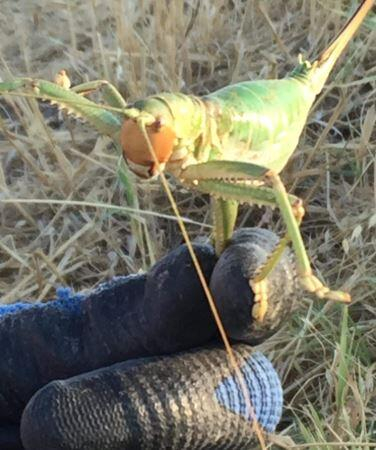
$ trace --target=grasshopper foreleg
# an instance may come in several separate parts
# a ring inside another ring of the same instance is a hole
[[[114,85],[105,80],[96,80],[76,85],[69,90],[82,95],[87,95],[98,90],[101,91],[104,99],[107,104],[115,108],[127,108],[127,103],[123,97]]]

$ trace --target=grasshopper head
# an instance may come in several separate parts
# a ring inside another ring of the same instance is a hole
[[[126,119],[122,127],[121,134],[121,143],[123,150],[123,154],[131,170],[138,176],[145,179],[149,179],[158,174],[158,168],[150,151],[148,143],[143,134],[137,119]],[[159,163],[159,169],[163,170],[172,153],[176,135],[170,126],[164,124],[162,119],[157,119],[150,125],[146,125],[146,131],[149,139]]]

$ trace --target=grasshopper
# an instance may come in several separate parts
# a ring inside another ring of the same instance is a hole
[[[284,79],[251,81],[230,85],[210,94],[201,97],[179,93],[162,93],[128,104],[114,86],[104,80],[91,81],[71,88],[65,72],[61,72],[54,83],[38,79],[22,78],[0,83],[0,94],[31,95],[51,102],[87,120],[100,132],[111,137],[121,148],[131,171],[141,178],[150,179],[166,171],[174,175],[186,186],[211,195],[214,224],[214,240],[217,254],[222,252],[233,232],[239,203],[265,205],[279,208],[287,230],[283,239],[250,284],[255,294],[255,304],[252,310],[253,318],[262,322],[268,309],[268,297],[264,281],[279,260],[283,250],[290,241],[296,255],[298,277],[302,288],[320,298],[349,303],[351,298],[348,293],[330,289],[313,274],[299,227],[304,214],[302,200],[287,193],[279,175],[298,145],[298,141],[315,98],[321,91],[335,63],[373,5],[373,0],[364,0],[329,47],[312,62],[300,58],[297,67]],[[86,95],[100,88],[108,105],[99,105],[89,100]]]

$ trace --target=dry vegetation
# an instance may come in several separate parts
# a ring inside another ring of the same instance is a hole
[[[376,440],[376,319],[376,193],[375,186],[376,162],[375,104],[376,98],[376,18],[373,11],[335,69],[326,89],[315,105],[299,147],[283,177],[290,189],[307,200],[307,213],[302,230],[315,269],[334,288],[350,290],[354,299],[347,316],[342,306],[317,302],[303,295],[299,311],[277,336],[262,347],[270,353],[282,376],[286,399],[285,411],[277,439],[282,448],[341,449],[371,448]],[[0,77],[7,80],[12,75],[27,75],[50,79],[62,68],[67,68],[74,83],[101,78],[112,81],[130,101],[162,90],[177,90],[200,94],[236,81],[281,76],[292,68],[300,51],[312,59],[317,52],[325,47],[344,22],[353,2],[341,0],[300,0],[264,2],[264,12],[257,8],[256,1],[226,0],[167,0],[155,1],[109,0],[93,1],[2,0],[0,14]],[[53,297],[56,285],[67,284],[82,290],[112,276],[144,269],[181,241],[176,222],[167,218],[142,214],[135,215],[141,224],[141,233],[132,234],[128,213],[120,208],[125,205],[124,190],[117,177],[118,156],[108,141],[81,122],[66,119],[45,105],[41,115],[35,102],[12,98],[12,105],[0,100],[0,294],[3,304],[22,298],[45,299]],[[208,199],[183,190],[171,180],[182,214],[202,224],[188,226],[193,237],[208,235]],[[171,210],[159,184],[155,183],[138,187],[141,210],[172,215]],[[240,225],[257,225],[261,217],[265,227],[280,231],[278,216],[251,212],[245,207],[240,218]]]

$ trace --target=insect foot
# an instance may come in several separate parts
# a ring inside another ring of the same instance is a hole
[[[299,280],[303,288],[307,291],[315,294],[318,298],[322,299],[326,299],[346,303],[351,303],[351,298],[350,294],[342,291],[335,291],[331,290],[326,286],[315,276],[311,273],[299,275]]]
[[[279,239],[274,233],[266,229],[252,228],[242,228],[235,232],[227,247],[220,257],[212,273],[210,287],[227,334],[231,339],[249,343],[253,345],[258,343],[275,333],[290,315],[300,290],[297,279],[294,259],[290,250],[286,248],[278,263],[263,280],[254,282],[255,277],[278,245]]]
[[[299,197],[296,202],[292,207],[293,212],[296,219],[299,224],[301,223],[303,218],[305,214],[305,209],[303,205],[303,202]]]

